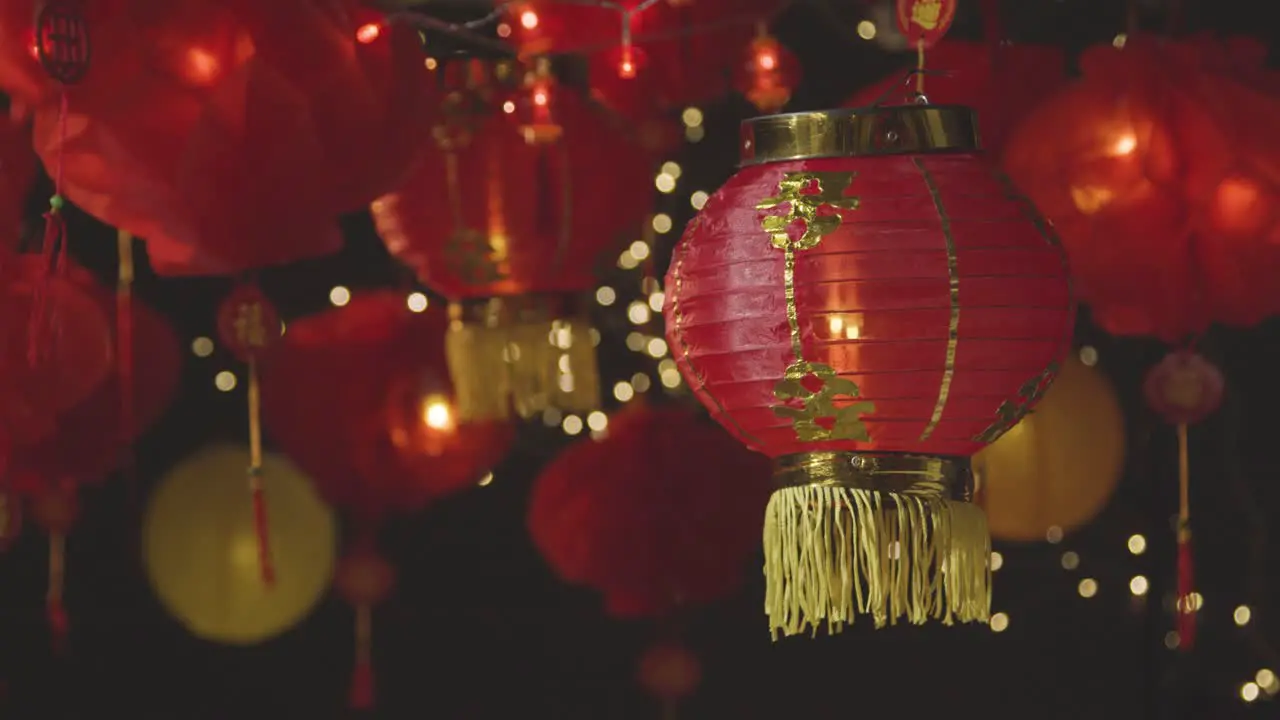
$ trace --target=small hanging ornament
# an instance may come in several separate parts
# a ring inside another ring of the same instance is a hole
[[[65,86],[75,85],[82,81],[88,72],[92,48],[90,32],[81,0],[46,0],[37,6],[35,21],[35,44],[36,56],[42,67],[51,78]]]
[[[68,482],[58,484],[33,498],[31,510],[33,519],[48,535],[49,557],[46,599],[46,616],[54,651],[59,652],[64,649],[69,629],[69,619],[64,603],[65,549],[66,537],[79,517],[79,505],[74,484]]]
[[[563,128],[555,120],[553,90],[556,83],[549,58],[541,57],[535,61],[534,68],[526,73],[523,84],[524,96],[520,101],[518,109],[521,115],[519,129],[526,142],[532,145],[548,144],[558,141],[563,134]]]
[[[954,19],[956,11],[956,0],[896,0],[896,17],[898,29],[912,46],[927,49],[937,43],[949,30]]]
[[[738,90],[762,113],[770,114],[779,112],[789,101],[798,77],[796,60],[789,50],[768,32],[765,23],[759,23],[757,36],[752,42],[735,83]]]
[[[247,364],[250,462],[247,472],[253,506],[261,572],[264,584],[274,584],[275,572],[270,549],[269,522],[263,486],[262,467],[262,443],[258,362],[259,354],[280,337],[282,325],[278,313],[270,302],[255,285],[244,284],[237,287],[225,298],[218,312],[217,325],[220,337],[236,358]]]
[[[354,710],[371,710],[375,703],[375,682],[372,658],[372,610],[390,594],[395,582],[395,568],[378,554],[372,540],[366,536],[341,559],[334,581],[338,592],[355,609],[355,657],[349,693],[349,707]]]
[[[1203,421],[1220,407],[1225,389],[1225,380],[1220,369],[1199,354],[1184,348],[1171,353],[1150,370],[1144,382],[1143,391],[1147,404],[1166,422],[1176,427],[1178,443],[1179,507],[1177,525],[1177,628],[1180,650],[1189,652],[1194,646],[1196,626],[1195,616],[1200,604],[1194,581],[1194,560],[1190,519],[1188,426]]]
[[[20,498],[9,489],[0,491],[0,553],[8,549],[21,533],[23,522],[22,504]]]
[[[701,662],[683,643],[662,640],[646,649],[639,661],[637,669],[637,681],[648,693],[662,702],[664,720],[676,720],[679,704],[695,693],[702,680]]]

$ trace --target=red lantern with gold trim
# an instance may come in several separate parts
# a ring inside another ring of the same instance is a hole
[[[825,622],[832,631],[866,613],[879,625],[900,620],[984,621],[989,613],[989,540],[982,512],[971,505],[972,481],[967,458],[1016,423],[1045,392],[1071,342],[1073,310],[1064,256],[1048,225],[981,156],[972,112],[964,107],[920,105],[763,117],[743,123],[742,169],[706,203],[675,251],[667,280],[666,332],[679,368],[698,398],[737,439],[774,459],[777,484],[765,521],[766,609],[773,632],[791,635]]]
[[[461,419],[506,418],[512,405],[525,417],[550,405],[581,412],[598,407],[598,376],[589,323],[580,295],[594,286],[597,267],[625,230],[637,230],[652,196],[648,154],[612,128],[604,111],[556,83],[545,60],[530,70],[516,99],[504,94],[481,63],[472,64],[467,87],[450,94],[435,132],[438,143],[419,172],[399,190],[373,203],[372,213],[389,251],[417,271],[422,282],[451,300],[447,352]]]

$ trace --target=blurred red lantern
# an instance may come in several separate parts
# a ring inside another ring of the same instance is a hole
[[[362,522],[373,523],[389,514],[415,512],[432,499],[473,484],[509,448],[513,430],[503,423],[455,423],[442,347],[447,321],[442,310],[412,311],[402,293],[381,291],[355,297],[348,305],[290,323],[284,339],[262,361],[263,414],[268,434],[316,483],[321,494],[329,503],[347,510]]]
[[[723,432],[688,409],[635,406],[613,417],[603,440],[583,439],[560,454],[539,476],[531,493],[528,523],[535,544],[560,577],[570,582],[589,586],[603,593],[608,613],[623,617],[659,616],[686,604],[710,603],[734,592],[741,580],[744,563],[757,540],[756,529],[767,498],[769,470],[765,459],[743,451]]]
[[[775,38],[768,34],[762,24],[735,76],[735,88],[762,113],[770,114],[778,112],[789,102],[792,91],[799,81],[799,65],[794,55]]]
[[[339,593],[355,610],[355,656],[348,701],[349,707],[358,710],[369,710],[374,706],[375,688],[372,652],[373,608],[388,597],[395,584],[396,569],[377,553],[372,542],[366,539],[359,542],[340,561],[333,583]]]
[[[15,449],[9,470],[22,491],[36,495],[69,480],[79,484],[97,482],[116,469],[124,457],[121,447],[147,431],[166,411],[175,395],[180,381],[182,364],[178,339],[164,318],[140,302],[132,303],[133,410],[133,437],[120,437],[121,387],[117,376],[106,377],[87,397],[58,416],[55,431],[49,438],[28,447]],[[95,304],[97,312],[105,317],[115,317],[116,297],[84,271],[76,267],[69,278]]]
[[[551,405],[582,412],[598,406],[598,382],[593,345],[580,295],[594,287],[598,261],[610,259],[620,233],[637,228],[652,198],[649,156],[610,127],[601,111],[566,88],[557,87],[542,62],[530,73],[515,100],[501,94],[479,71],[471,75],[469,88],[452,91],[441,111],[443,119],[435,128],[437,142],[419,172],[401,188],[372,204],[375,221],[390,252],[415,270],[422,282],[451,300],[447,353],[462,419],[506,418],[513,400],[517,411],[525,416]]]
[[[1056,225],[1067,249],[1082,300],[1093,307],[1095,319],[1111,333],[1152,336],[1174,343],[1204,330],[1212,322],[1249,326],[1280,310],[1280,296],[1270,290],[1271,279],[1280,273],[1280,219],[1269,209],[1280,190],[1274,179],[1280,148],[1265,118],[1280,110],[1280,97],[1252,42],[1197,39],[1178,42],[1131,36],[1123,47],[1092,47],[1081,59],[1083,78],[1057,93],[1024,119],[1005,152],[1006,169]]]
[[[252,0],[109,0],[84,5],[85,20],[94,42],[93,70],[66,93],[67,123],[61,123],[60,85],[45,77],[36,59],[26,52],[32,32],[30,7],[17,2],[0,11],[0,34],[7,49],[0,56],[0,86],[35,112],[35,145],[47,167],[59,169],[68,198],[99,219],[147,239],[153,267],[162,274],[227,274],[333,252],[341,245],[335,221],[340,213],[356,210],[398,183],[418,160],[430,87],[416,30],[406,26],[387,27],[373,42],[357,42],[357,30],[373,16],[354,0],[320,4],[296,0],[263,3]]]
[[[1005,141],[1012,128],[1042,100],[1066,83],[1066,59],[1062,48],[1053,46],[981,43],[943,40],[927,52],[927,72],[938,74],[927,76],[925,92],[929,102],[936,105],[962,105],[973,108],[979,118],[984,149],[997,158],[1002,155]],[[844,107],[857,108],[884,103],[897,104],[916,87],[904,71],[895,73],[861,90],[845,101]]]
[[[825,621],[833,631],[867,613],[876,623],[986,620],[989,608],[989,541],[982,513],[970,504],[972,479],[966,458],[1014,425],[1047,390],[1071,341],[1073,315],[1064,257],[1048,226],[980,156],[972,112],[963,107],[920,105],[757,118],[743,123],[743,169],[711,197],[676,249],[666,283],[668,340],[684,378],[717,420],[745,445],[774,459],[777,485],[765,520],[766,608],[773,631],[791,635]]]
[[[0,356],[4,371],[0,376],[0,398],[4,398],[4,431],[10,433],[9,442],[16,447],[29,445],[49,436],[58,415],[80,404],[98,389],[111,371],[114,354],[107,307],[95,300],[87,274],[72,269],[65,273],[49,269],[46,257],[32,254],[13,257],[0,270],[0,284],[6,297],[3,305],[4,351]]]

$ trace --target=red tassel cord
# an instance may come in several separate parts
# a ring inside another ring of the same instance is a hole
[[[55,267],[62,274],[68,269],[66,227],[61,211],[65,203],[62,193],[63,185],[63,167],[61,148],[54,169],[55,194],[50,198],[50,209],[44,214],[45,226],[41,249],[46,269],[50,271]],[[54,323],[47,313],[48,281],[38,281],[35,290],[28,332],[28,364],[33,368],[39,365],[50,341]],[[59,148],[65,147],[67,132],[67,98],[65,92],[62,96],[59,117]]]
[[[264,583],[269,586],[273,586],[275,582],[275,571],[271,552],[269,514],[264,491],[262,472],[262,443],[260,403],[260,392],[256,360],[251,354],[248,360],[248,398],[250,449],[250,465],[248,472],[255,531],[258,548],[261,576]]]
[[[371,710],[375,704],[375,681],[372,660],[372,616],[371,605],[361,604],[355,608],[355,659],[352,674],[348,701],[349,709],[364,711]]]
[[[1177,428],[1179,468],[1179,491],[1180,497],[1177,530],[1177,620],[1176,627],[1179,637],[1179,649],[1184,652],[1192,650],[1195,642],[1197,605],[1194,584],[1194,568],[1189,503],[1189,456],[1186,424],[1179,424]]]
[[[116,302],[116,332],[117,336],[116,367],[119,395],[119,444],[121,459],[121,470],[125,477],[131,511],[137,508],[137,487],[132,446],[135,433],[134,390],[134,357],[132,288],[134,274],[132,235],[122,230],[117,233],[118,267]]]
[[[65,565],[65,536],[57,531],[49,534],[49,555],[48,584],[46,598],[46,615],[54,651],[59,652],[64,648],[69,628],[69,620],[63,601],[63,596]]]

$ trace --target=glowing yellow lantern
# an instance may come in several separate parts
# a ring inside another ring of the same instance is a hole
[[[244,479],[250,458],[247,447],[212,446],[183,461],[164,478],[153,493],[144,518],[143,539],[144,562],[151,585],[166,609],[197,637],[224,644],[249,645],[268,640],[300,622],[328,591],[335,566],[336,524],[331,509],[320,500],[308,479],[281,455],[264,454],[262,466],[263,487],[270,512],[270,548],[277,574],[272,584],[264,583],[259,564],[259,550],[252,504]]]
[[[1053,527],[1067,532],[1088,523],[1106,506],[1123,473],[1126,442],[1123,414],[1109,381],[1095,368],[1084,364],[1074,354],[1064,363],[1060,374],[1036,409],[1002,437],[972,458],[979,486],[976,502],[985,508],[992,537],[1016,542],[1044,540]]]

